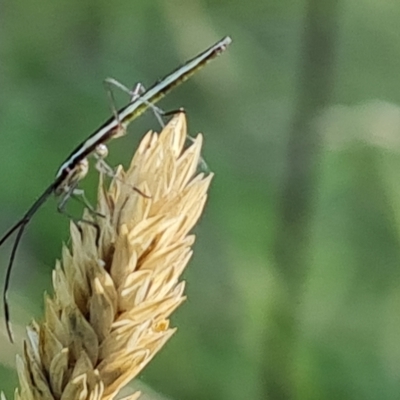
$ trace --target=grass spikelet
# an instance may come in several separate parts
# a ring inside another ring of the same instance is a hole
[[[88,224],[82,224],[82,233],[71,223],[71,250],[64,245],[61,261],[57,261],[53,274],[54,296],[45,295],[45,313],[42,323],[33,322],[28,328],[28,339],[24,344],[23,354],[16,360],[20,386],[14,399],[39,400],[114,399],[120,389],[137,376],[174,333],[176,329],[170,327],[169,316],[184,300],[184,283],[179,279],[192,254],[191,248],[195,237],[189,233],[201,214],[207,197],[206,193],[212,176],[195,175],[203,139],[199,134],[191,146],[185,150],[186,122],[184,114],[179,114],[163,129],[160,136],[150,131],[142,140],[127,172],[119,168],[108,190],[104,189],[102,176],[99,183],[97,208],[106,218],[97,218],[101,234],[96,245],[96,230]],[[127,396],[125,400],[138,399],[140,392]],[[142,195],[132,188],[137,188],[148,196]]]

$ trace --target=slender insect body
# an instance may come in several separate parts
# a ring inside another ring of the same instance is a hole
[[[126,133],[126,129],[129,123],[144,113],[151,105],[156,103],[175,87],[182,83],[188,79],[208,62],[224,51],[231,42],[230,38],[226,37],[204,52],[156,83],[126,106],[117,112],[118,119],[113,116],[107,121],[84,142],[76,148],[58,170],[56,177],[60,176],[65,168],[71,167],[82,158],[90,154],[98,144],[104,143],[110,139],[122,136]]]
[[[218,55],[222,53],[231,42],[230,38],[226,37],[164,78],[160,80],[143,93],[132,97],[128,105],[116,112],[114,116],[110,118],[98,129],[74,150],[58,169],[55,180],[32,205],[20,220],[7,231],[0,239],[1,247],[13,233],[17,232],[10,256],[6,271],[3,292],[3,302],[7,333],[12,343],[13,337],[11,330],[7,296],[12,268],[18,247],[24,231],[31,218],[52,194],[60,198],[58,205],[58,210],[64,213],[64,206],[70,197],[82,196],[83,201],[94,215],[100,215],[91,208],[86,199],[82,190],[77,189],[79,182],[87,175],[89,167],[88,158],[92,154],[97,160],[96,167],[110,175],[114,172],[103,160],[109,154],[105,143],[112,139],[120,137],[125,135],[130,122],[137,118],[161,99],[172,89],[185,81]],[[150,197],[134,187],[133,189],[145,197]],[[92,225],[98,228],[96,224],[90,221],[82,221]]]

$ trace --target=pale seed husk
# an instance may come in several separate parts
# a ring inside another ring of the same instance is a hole
[[[174,333],[176,329],[170,327],[169,317],[184,300],[184,283],[179,279],[191,257],[194,236],[189,233],[200,216],[203,209],[212,175],[196,174],[200,158],[202,135],[198,136],[188,148],[184,148],[186,137],[186,119],[182,113],[174,117],[159,135],[149,131],[142,140],[127,172],[119,168],[108,190],[104,189],[102,175],[99,184],[97,210],[106,217],[96,219],[100,229],[100,239],[96,245],[96,229],[84,223],[80,230],[71,223],[71,247],[63,246],[61,261],[57,261],[53,274],[54,295],[45,295],[45,313],[42,322],[33,322],[28,328],[28,339],[25,343],[23,354],[17,358],[17,368],[20,385],[13,398],[27,400],[87,400],[114,399],[120,390],[137,376]],[[137,392],[123,399],[134,400],[141,394]],[[90,215],[85,212],[84,219],[91,219]],[[133,187],[137,188],[146,195],[139,194]]]

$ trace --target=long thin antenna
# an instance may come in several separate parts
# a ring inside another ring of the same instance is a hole
[[[46,189],[40,197],[35,202],[26,213],[21,220],[18,221],[0,240],[0,247],[14,231],[19,228],[17,235],[12,248],[11,253],[7,267],[5,277],[5,281],[3,289],[3,304],[5,319],[6,330],[10,340],[13,344],[13,335],[10,322],[8,299],[8,292],[12,268],[20,240],[26,227],[35,213],[45,202],[52,194],[57,183],[56,181]]]

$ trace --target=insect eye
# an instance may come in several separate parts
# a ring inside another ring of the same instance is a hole
[[[108,155],[108,147],[104,144],[99,144],[98,146],[97,144],[95,151],[98,157],[102,159],[106,158]]]

